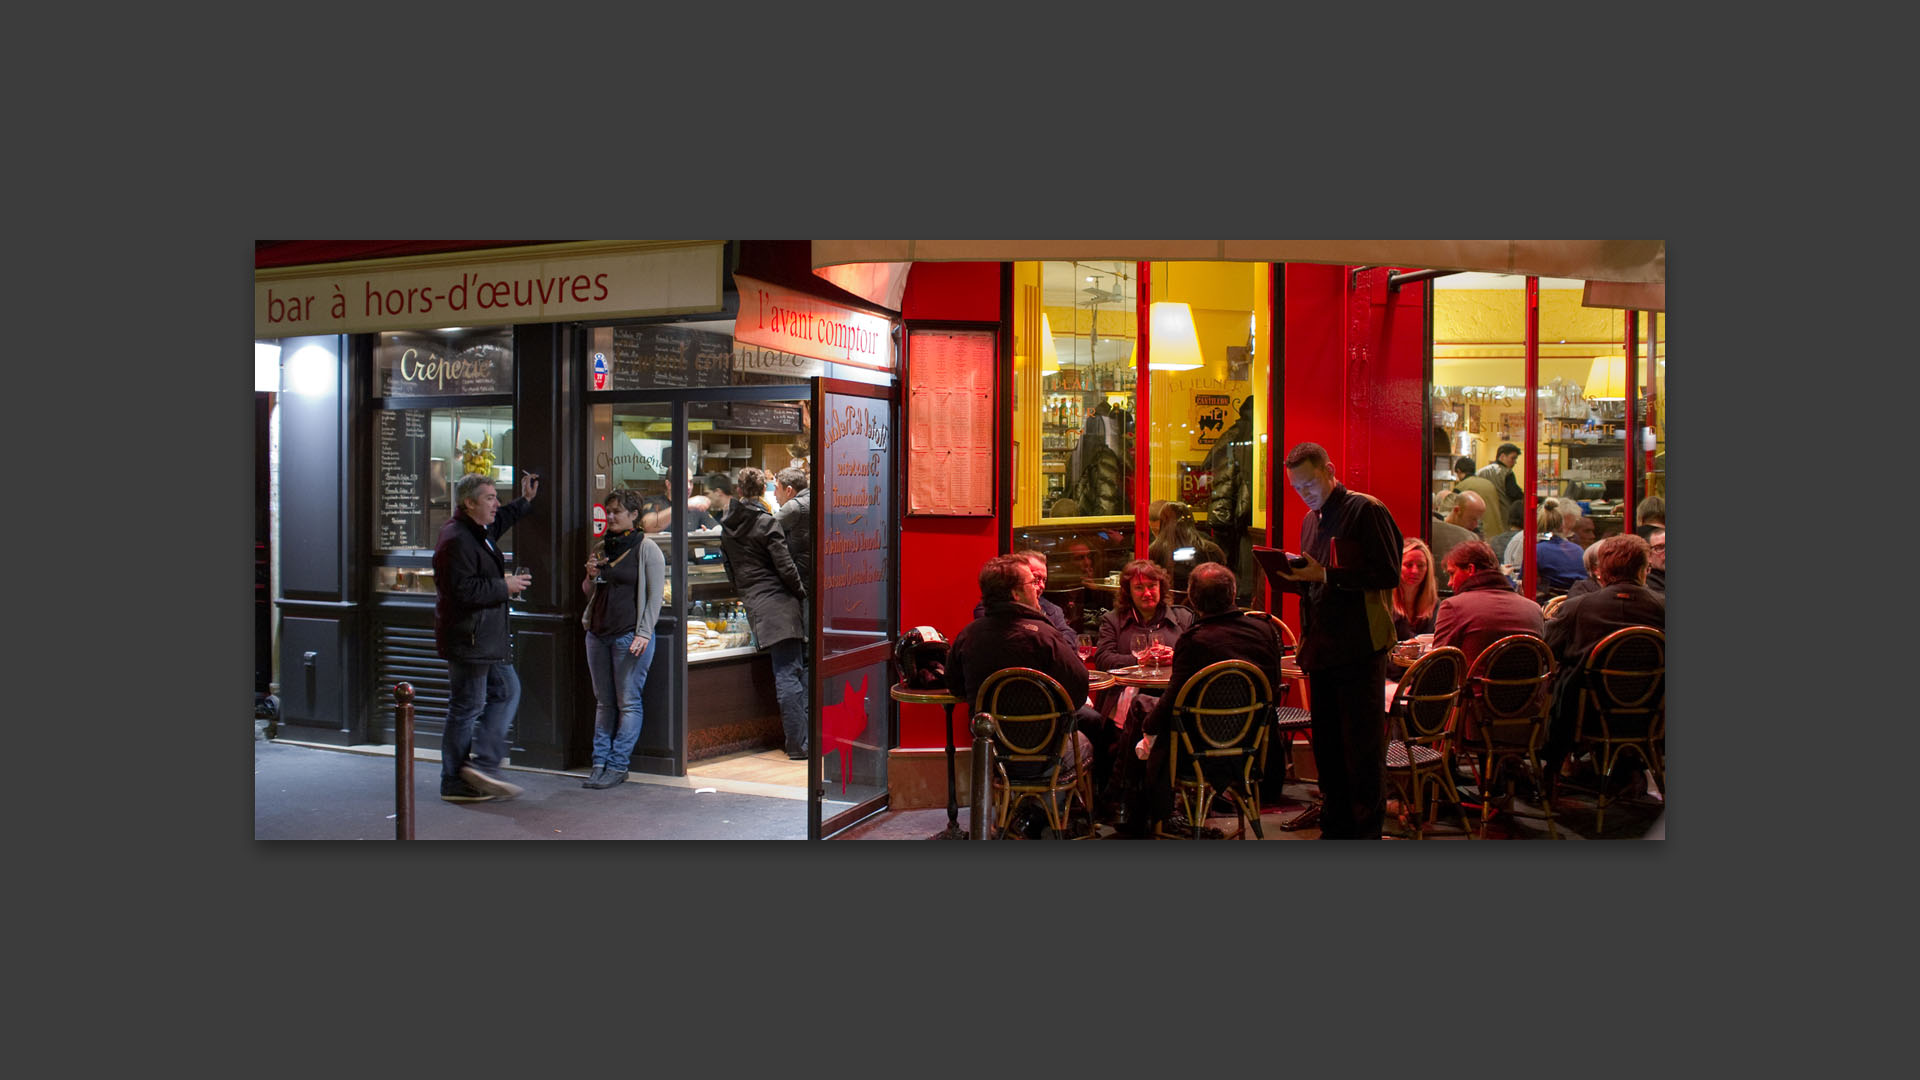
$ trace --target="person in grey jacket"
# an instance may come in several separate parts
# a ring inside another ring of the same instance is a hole
[[[743,497],[730,498],[722,523],[722,550],[729,579],[746,608],[751,629],[757,642],[771,651],[776,694],[788,758],[798,760],[808,757],[808,688],[805,661],[805,628],[801,606],[807,590],[788,548],[784,531],[756,493],[765,490],[765,471],[748,465],[734,474],[733,485]]]
[[[809,580],[812,567],[811,518],[811,493],[808,487],[806,473],[799,468],[789,467],[778,472],[775,477],[775,498],[780,507],[775,516],[787,539],[789,550],[803,583]]]
[[[581,786],[592,789],[612,788],[627,780],[631,755],[643,725],[643,691],[653,658],[655,631],[663,599],[664,558],[656,543],[636,526],[646,501],[634,490],[615,490],[607,496],[608,529],[599,548],[588,560],[581,588],[590,597],[582,618],[588,667],[596,699],[595,727],[592,744],[592,774]]]
[[[447,718],[442,740],[441,798],[454,803],[513,798],[522,790],[498,774],[507,752],[507,734],[518,705],[521,687],[511,661],[507,602],[530,585],[530,575],[523,569],[509,576],[496,541],[530,510],[540,478],[523,472],[521,498],[501,505],[493,478],[481,472],[461,476],[454,487],[457,510],[440,531],[433,559],[436,592],[435,637],[438,654],[447,661],[450,685]]]

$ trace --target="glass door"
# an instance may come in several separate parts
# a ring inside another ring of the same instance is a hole
[[[888,692],[897,613],[895,455],[892,436],[898,417],[898,393],[891,387],[817,378],[813,382],[812,475],[815,481],[812,505],[813,565],[809,585],[811,633],[808,837],[814,839],[830,835],[886,805],[888,752],[896,741]]]

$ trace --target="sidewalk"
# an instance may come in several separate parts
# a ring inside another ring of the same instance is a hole
[[[561,773],[509,767],[504,775],[526,789],[520,797],[505,801],[454,804],[440,800],[438,760],[415,760],[413,774],[415,839],[507,840],[806,839],[805,801],[691,787],[632,779],[616,788],[595,791],[579,787],[585,773]],[[391,752],[365,752],[255,740],[254,835],[256,839],[390,840],[395,838],[395,761]]]
[[[590,790],[579,787],[586,774],[508,767],[505,774],[526,792],[508,801],[454,804],[439,799],[439,762],[422,758],[413,767],[415,839],[586,840],[710,839],[805,840],[807,807],[803,800],[750,793],[754,784],[635,776],[615,789]],[[341,749],[255,739],[254,834],[256,839],[390,840],[395,838],[394,761],[391,748]],[[947,827],[945,807],[882,813],[842,833],[836,840],[927,840]],[[1605,839],[1629,839],[1664,835],[1661,803],[1622,800],[1607,810]],[[1290,802],[1261,814],[1265,840],[1317,840],[1318,828],[1286,832],[1279,826],[1301,811],[1316,792],[1312,785],[1288,784],[1281,790]],[[1489,837],[1547,840],[1546,824],[1541,818],[1495,815]],[[1561,839],[1595,839],[1591,809],[1569,808],[1556,814]],[[1432,840],[1464,840],[1458,825],[1445,815],[1426,834]],[[1207,824],[1231,831],[1230,818],[1213,818]],[[960,827],[968,826],[968,808],[959,808]],[[1113,827],[1102,825],[1097,835],[1110,839]],[[1397,833],[1399,824],[1390,814],[1387,829]]]

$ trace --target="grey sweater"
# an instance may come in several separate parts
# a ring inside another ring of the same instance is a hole
[[[612,590],[605,598],[605,625],[607,631],[615,635],[625,633],[630,618],[635,633],[651,638],[658,620],[663,598],[664,580],[664,558],[657,544],[649,537],[637,543],[625,556],[607,567],[602,574],[598,588]],[[593,605],[590,599],[587,611],[583,613],[582,626],[588,630],[598,632],[592,624]]]

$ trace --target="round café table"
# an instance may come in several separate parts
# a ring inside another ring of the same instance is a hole
[[[945,718],[948,801],[948,828],[932,837],[936,839],[968,839],[971,835],[958,824],[955,764],[956,749],[952,731],[952,711],[961,700],[943,691],[920,690],[894,684],[889,691],[891,697],[898,702],[943,705]]]
[[[1150,668],[1132,667],[1117,669],[1105,673],[1117,684],[1158,691],[1165,691],[1170,683],[1171,665],[1158,668]]]

